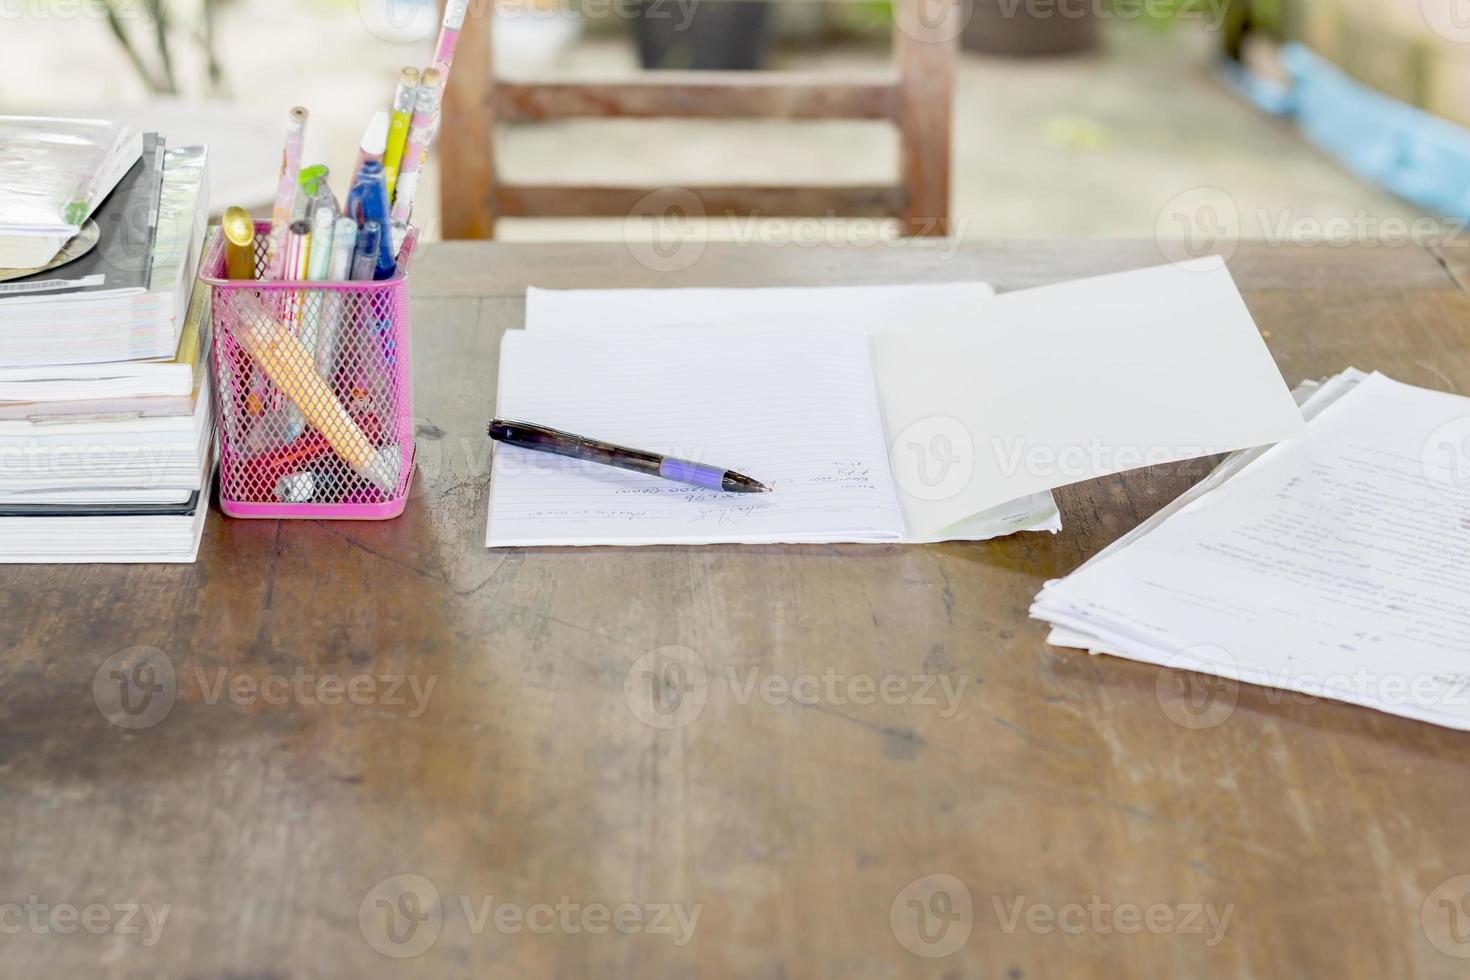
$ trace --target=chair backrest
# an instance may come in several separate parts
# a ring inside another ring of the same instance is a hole
[[[496,122],[538,122],[579,118],[688,118],[853,119],[888,120],[900,131],[901,157],[899,180],[887,185],[689,186],[707,216],[898,217],[907,236],[948,236],[954,56],[960,13],[956,0],[895,0],[895,69],[852,77],[803,72],[650,72],[646,78],[618,83],[496,81],[491,56],[491,4],[471,3],[446,96],[439,139],[443,238],[492,238],[499,217],[625,217],[661,188],[508,183],[499,179],[495,162],[494,135]]]

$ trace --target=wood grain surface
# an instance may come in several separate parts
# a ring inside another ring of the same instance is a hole
[[[1227,696],[1207,679],[1048,647],[1025,609],[1044,580],[1064,574],[1198,479],[1203,462],[1151,469],[1061,490],[1063,533],[931,546],[732,547],[489,551],[482,547],[489,471],[484,425],[494,406],[499,335],[522,322],[524,287],[895,282],[986,277],[1004,289],[1161,261],[1153,244],[1036,242],[858,248],[707,247],[682,271],[654,271],[623,245],[431,245],[417,265],[413,311],[420,473],[406,515],[384,524],[230,521],[212,513],[198,564],[182,567],[5,567],[0,575],[0,976],[129,978],[494,977],[1346,977],[1464,977],[1470,864],[1470,741],[1463,733],[1245,685],[1220,724],[1190,728],[1199,701]],[[1456,250],[1240,246],[1230,264],[1288,383],[1354,366],[1446,390],[1470,393],[1470,303]]]
[[[848,73],[840,83],[824,73],[660,70],[655,81],[593,82],[496,82],[497,119],[507,122],[536,122],[574,118],[608,118],[641,119],[660,118],[893,119],[897,117],[898,76],[891,71]]]

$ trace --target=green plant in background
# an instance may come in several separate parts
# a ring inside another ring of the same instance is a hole
[[[1182,21],[1204,17],[1211,14],[1212,0],[1150,0],[1146,3],[1141,0],[1111,0],[1111,8],[1119,17],[1128,21],[1138,21],[1156,29],[1167,29]]]
[[[1291,39],[1290,21],[1301,5],[1293,5],[1293,0],[1228,0],[1221,28],[1221,50],[1228,58],[1243,63],[1248,38],[1269,40],[1274,48]]]
[[[891,33],[893,21],[893,3],[889,0],[860,0],[852,3],[839,3],[827,5],[830,27],[833,33],[840,36],[850,36],[884,38]]]
[[[1248,24],[1250,30],[1262,33],[1280,42],[1286,39],[1287,6],[1290,0],[1225,0],[1225,24]],[[1114,10],[1142,11],[1144,21],[1156,27],[1168,27],[1177,22],[1187,19],[1207,19],[1215,14],[1214,6],[1220,0],[1149,0],[1148,4],[1140,0],[1111,0]]]
[[[1140,21],[1154,28],[1167,29],[1182,21],[1212,16],[1217,0],[1105,0],[1117,20],[1130,23]],[[834,29],[838,34],[880,35],[892,28],[893,0],[859,0],[859,2],[834,4],[829,7]],[[1232,12],[1248,8],[1255,27],[1277,37],[1284,35],[1284,8],[1288,0],[1226,0]],[[1064,6],[1052,1],[1037,7],[1049,16],[1062,17]],[[973,0],[977,2],[1001,3],[1002,9],[1006,8],[1005,0]],[[1081,9],[1087,5],[1074,3],[1064,9]],[[1025,0],[1015,0],[1014,7],[1022,10]]]
[[[1254,29],[1260,30],[1278,42],[1285,42],[1287,38],[1288,0],[1252,0],[1249,5]]]
[[[176,20],[166,0],[87,0],[91,7],[105,19],[114,38],[121,47],[139,78],[153,94],[178,95],[180,91],[172,45],[176,34],[183,33],[201,50],[205,60],[209,96],[227,95],[228,86],[216,50],[216,27],[218,7],[224,0],[196,0],[195,23],[186,24]],[[145,55],[143,36],[151,40],[151,58]]]

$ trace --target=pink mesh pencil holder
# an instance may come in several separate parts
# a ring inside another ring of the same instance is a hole
[[[379,281],[315,282],[227,279],[224,233],[216,230],[201,265],[200,280],[211,289],[212,365],[219,434],[221,508],[229,517],[381,520],[399,516],[405,507],[413,472],[414,457],[407,273],[418,233],[411,229],[400,251],[394,277]],[[269,223],[256,223],[256,274],[265,268]]]

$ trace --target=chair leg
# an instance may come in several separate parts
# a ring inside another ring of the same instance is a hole
[[[904,235],[919,237],[944,237],[950,234],[950,188],[955,52],[960,24],[960,8],[956,0],[896,0],[894,46],[900,70],[899,121],[901,137],[902,181],[907,197],[902,219]]]
[[[439,142],[441,186],[440,203],[443,239],[493,239],[495,226],[496,172],[494,158],[494,121],[495,97],[491,43],[493,4],[485,0],[471,0],[458,44],[449,84],[445,93]]]

